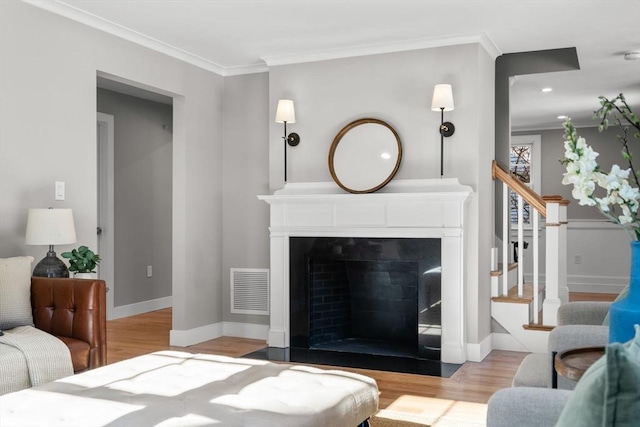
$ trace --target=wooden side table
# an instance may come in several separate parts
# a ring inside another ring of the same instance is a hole
[[[566,350],[562,352],[555,354],[554,359],[554,366],[552,378],[552,387],[557,389],[557,374],[574,381],[578,381],[589,367],[597,360],[605,354],[605,347],[585,347]]]

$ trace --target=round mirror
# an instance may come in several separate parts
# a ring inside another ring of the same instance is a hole
[[[365,118],[351,122],[336,135],[331,146],[328,159],[330,172],[333,179],[341,188],[352,193],[368,193],[377,191],[386,185],[395,175],[400,165],[402,154],[402,149],[400,139],[396,131],[387,123],[381,120],[370,118]]]

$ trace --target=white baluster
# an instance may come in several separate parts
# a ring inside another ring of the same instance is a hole
[[[524,205],[522,196],[518,195],[518,237],[517,241],[518,249],[517,251],[518,255],[518,277],[517,281],[518,291],[518,296],[523,298],[524,274],[524,243],[523,239],[524,231],[524,214],[523,216],[524,209]]]
[[[532,246],[533,260],[533,323],[539,323],[539,234],[539,212],[530,205],[530,209],[533,217],[533,226],[532,228],[533,238]]]
[[[509,257],[510,226],[511,217],[510,214],[510,200],[509,195],[510,191],[507,184],[503,182],[503,245],[502,268],[503,272],[502,277],[502,283],[503,287],[502,291],[502,295],[508,295],[508,285]]]

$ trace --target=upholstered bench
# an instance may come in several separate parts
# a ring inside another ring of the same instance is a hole
[[[378,410],[378,387],[373,379],[357,374],[336,370],[324,370],[306,366],[279,364],[257,360],[169,351],[162,351],[119,362],[29,389],[0,396],[0,417],[3,427],[15,426],[122,425],[140,426],[159,425],[168,426],[203,425],[280,427],[295,426],[315,427],[336,426],[355,427],[364,422]]]

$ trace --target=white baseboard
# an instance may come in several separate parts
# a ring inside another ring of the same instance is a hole
[[[187,330],[170,330],[170,345],[184,347],[196,344],[224,336],[267,340],[269,327],[268,325],[232,322],[221,322],[213,324],[207,325]]]
[[[176,330],[172,329],[170,332],[170,345],[175,346],[184,347],[196,344],[217,338],[223,336],[223,322],[207,325],[187,330]]]
[[[467,361],[480,362],[491,352],[492,348],[492,338],[491,334],[486,337],[480,343],[476,344],[467,343]]]
[[[618,294],[628,283],[628,277],[616,276],[593,276],[569,275],[567,278],[567,286],[571,292],[607,293]]]
[[[603,293],[619,293],[628,283],[628,277],[622,276],[600,276],[578,275],[567,275],[567,287],[570,292]],[[533,275],[528,273],[524,275],[525,283],[533,283]],[[544,285],[545,279],[545,274],[540,274],[539,279],[540,283]]]
[[[109,320],[132,316],[135,315],[172,307],[172,296],[161,298],[122,306],[114,307],[112,315]]]
[[[525,352],[529,353],[529,350],[514,338],[511,334],[507,333],[492,333],[491,338],[492,350],[501,350],[510,351]]]
[[[256,324],[232,322],[223,322],[223,335],[225,336],[264,340],[266,341],[268,337],[269,325]]]

